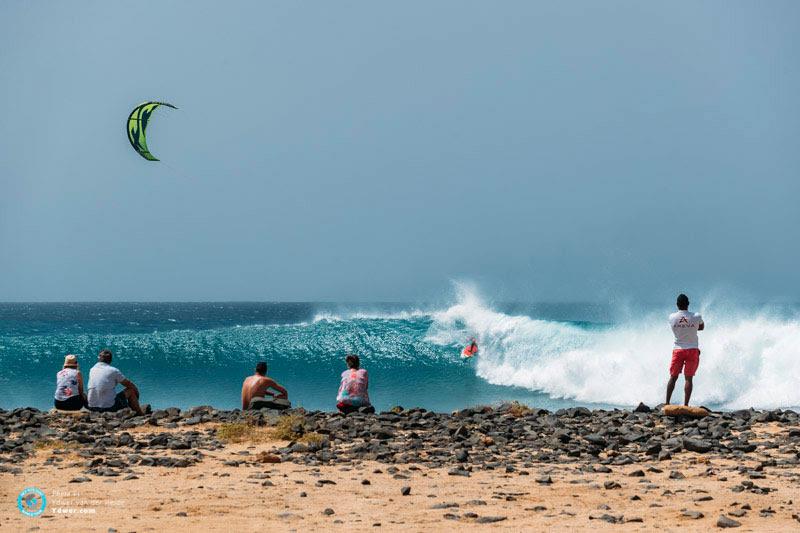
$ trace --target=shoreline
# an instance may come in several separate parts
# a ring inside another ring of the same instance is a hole
[[[600,528],[706,530],[722,522],[760,531],[800,528],[800,416],[797,412],[744,410],[710,414],[703,418],[671,418],[641,405],[637,410],[593,410],[579,407],[552,412],[512,403],[494,407],[477,407],[446,413],[409,409],[352,415],[295,409],[282,413],[265,409],[256,412],[220,411],[204,405],[180,412],[177,408],[158,410],[146,417],[132,417],[129,412],[64,414],[22,408],[0,412],[0,523],[19,531],[32,527],[131,531],[204,527],[209,530],[248,529],[256,519],[275,527],[305,530],[342,528],[426,531],[463,527],[472,528],[586,530]],[[39,518],[24,517],[15,506],[18,492],[32,485],[50,494],[48,508]]]

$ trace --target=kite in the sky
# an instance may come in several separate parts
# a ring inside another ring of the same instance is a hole
[[[127,127],[127,132],[129,140],[134,149],[145,159],[151,161],[160,161],[149,152],[146,142],[145,131],[151,115],[158,106],[166,106],[174,109],[178,108],[166,102],[145,102],[133,109],[128,118]]]

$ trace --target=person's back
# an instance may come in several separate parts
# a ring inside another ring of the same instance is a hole
[[[115,401],[116,391],[116,386],[126,379],[124,375],[116,368],[107,363],[101,361],[95,364],[90,370],[88,382],[88,407],[95,408],[105,409],[113,407]]]
[[[370,403],[368,393],[368,372],[364,369],[349,369],[342,372],[340,387],[337,396],[337,402],[341,402],[350,405],[356,406],[369,405]]]
[[[691,312],[687,310],[679,310],[669,316],[669,320],[675,339],[674,344],[674,348],[679,349],[695,349],[699,348],[698,331],[703,321],[700,314]]]
[[[360,368],[360,362],[358,356],[352,355],[348,355],[346,358],[348,369],[342,372],[340,386],[337,395],[337,408],[344,413],[350,412],[359,408],[367,407],[371,407],[368,391],[368,374],[366,370]]]
[[[244,379],[242,392],[243,404],[249,404],[250,400],[255,397],[272,396],[272,394],[268,392],[269,386],[269,379],[264,376],[256,375],[251,375]]]
[[[255,370],[255,374],[247,377],[243,382],[241,394],[242,406],[243,411],[249,408],[254,398],[261,398],[269,396],[279,399],[288,399],[288,394],[287,390],[270,378],[266,376],[267,368],[267,363],[262,361],[257,363]],[[270,389],[276,390],[278,394],[270,393]]]
[[[90,410],[103,412],[108,411],[118,411],[129,407],[139,415],[145,414],[139,403],[139,389],[117,369],[110,364],[114,354],[109,350],[105,349],[98,354],[98,363],[91,368],[88,381],[88,389],[87,406]],[[116,394],[116,385],[121,385],[125,388]]]
[[[54,396],[54,399],[60,401],[66,401],[75,396],[79,395],[79,390],[78,381],[79,371],[75,368],[69,368],[65,367],[56,374],[56,388]]]
[[[80,410],[85,404],[85,398],[83,389],[82,376],[78,368],[77,356],[69,354],[65,358],[64,367],[56,374],[56,389],[54,395],[54,405],[57,409],[66,410]]]

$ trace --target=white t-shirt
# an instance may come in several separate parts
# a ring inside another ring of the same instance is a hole
[[[679,349],[684,349],[699,348],[698,339],[698,326],[704,322],[700,314],[687,311],[679,311],[670,315],[669,322],[675,337],[674,348]]]
[[[116,393],[116,385],[120,383],[126,379],[120,371],[114,367],[104,362],[99,362],[92,367],[89,374],[87,401],[89,407],[100,408],[109,408],[114,405]]]

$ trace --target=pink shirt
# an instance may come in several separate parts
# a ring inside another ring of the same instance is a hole
[[[341,382],[337,396],[337,402],[347,405],[360,406],[365,406],[370,405],[368,393],[368,375],[366,369],[348,369],[341,373]]]

